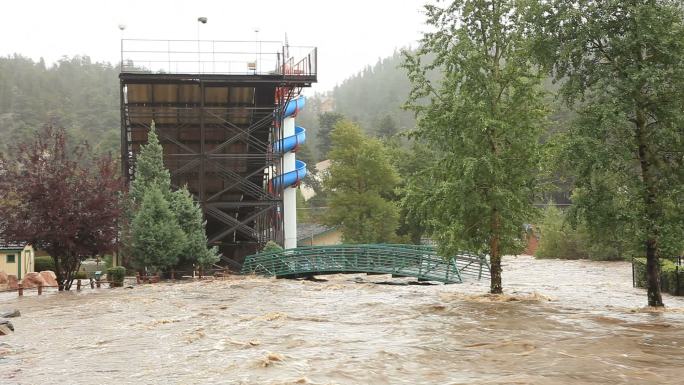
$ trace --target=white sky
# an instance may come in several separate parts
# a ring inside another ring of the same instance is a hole
[[[197,17],[206,16],[209,22],[201,27],[201,39],[230,40],[255,40],[255,28],[260,29],[259,40],[282,40],[287,32],[290,45],[317,46],[319,50],[318,69],[319,84],[314,87],[314,91],[326,91],[369,64],[374,64],[379,58],[391,55],[394,49],[416,44],[425,28],[422,6],[428,0],[288,0],[221,0],[150,0],[92,0],[88,1],[66,0],[3,0],[0,9],[0,55],[19,53],[37,60],[42,57],[50,64],[64,55],[88,55],[96,61],[119,62],[121,32],[116,26],[126,24],[124,38],[179,39],[197,39]]]

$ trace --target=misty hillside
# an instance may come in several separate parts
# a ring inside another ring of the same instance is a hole
[[[37,62],[19,55],[9,57],[0,57],[0,136],[15,141],[28,137],[36,129],[51,121],[66,128],[71,136],[78,141],[87,141],[99,152],[111,151],[116,155],[119,150],[120,117],[119,110],[118,68],[106,63],[94,63],[87,57],[64,58],[48,68],[42,60]],[[0,151],[7,150],[8,140],[0,142]]]
[[[372,132],[386,115],[391,115],[400,130],[411,128],[416,124],[412,112],[400,109],[402,105],[406,102],[411,86],[406,74],[406,70],[400,67],[404,59],[399,52],[395,52],[392,56],[378,61],[375,65],[367,67],[362,71],[346,80],[334,89],[332,94],[336,111],[358,122],[363,127]]]
[[[401,66],[403,58],[400,52],[396,52],[391,56],[383,59],[379,59],[377,63],[369,66],[345,80],[328,93],[315,95],[307,100],[307,106],[298,117],[298,123],[308,130],[307,142],[317,156],[321,155],[315,150],[319,141],[319,127],[318,116],[324,112],[336,112],[358,123],[363,130],[373,135],[377,135],[382,125],[389,121],[399,133],[415,127],[415,119],[413,113],[402,109],[402,105],[406,102],[411,86],[405,71]]]

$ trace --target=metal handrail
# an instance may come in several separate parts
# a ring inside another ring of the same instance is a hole
[[[317,60],[317,48],[309,46],[286,46],[280,41],[260,41],[188,40],[122,39],[120,63],[122,73],[152,73],[175,74],[191,74],[195,73],[245,75],[263,75],[316,76]]]
[[[310,246],[258,254],[246,257],[241,274],[256,274],[279,277],[298,276],[309,274],[336,273],[356,273],[365,272],[390,274],[446,283],[462,283],[465,276],[481,278],[489,275],[489,267],[486,257],[465,253],[447,258],[440,257],[433,248],[414,245],[399,245],[373,244],[353,245],[346,244],[331,246]]]

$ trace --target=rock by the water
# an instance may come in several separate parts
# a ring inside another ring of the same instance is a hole
[[[21,316],[21,314],[19,310],[15,309],[16,310],[0,312],[0,318],[13,318]]]
[[[0,336],[4,335],[8,335],[9,333],[14,331],[14,328],[11,322],[7,320],[0,320]]]
[[[8,275],[8,283],[9,289],[17,289],[18,287],[18,280],[16,275]]]
[[[40,286],[44,286],[47,284],[46,283],[43,277],[40,273],[32,272],[31,273],[27,273],[23,280],[22,279],[23,287],[26,288],[32,288]]]
[[[58,283],[56,279],[56,275],[53,271],[47,270],[45,271],[41,271],[40,274],[43,279],[44,279],[46,287],[47,286],[58,286]]]

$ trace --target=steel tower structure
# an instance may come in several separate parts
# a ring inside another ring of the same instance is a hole
[[[135,161],[141,145],[145,144],[153,120],[164,151],[164,163],[170,171],[174,187],[187,185],[203,209],[207,223],[207,233],[210,244],[219,246],[225,257],[239,261],[246,255],[254,253],[270,239],[283,244],[283,186],[277,189],[269,188],[269,180],[283,173],[283,151],[273,151],[273,144],[283,139],[284,107],[306,87],[317,81],[317,49],[312,47],[290,47],[279,42],[170,40],[141,40],[123,39],[121,45],[120,101],[121,105],[121,150],[122,172],[128,182],[134,177]]]

